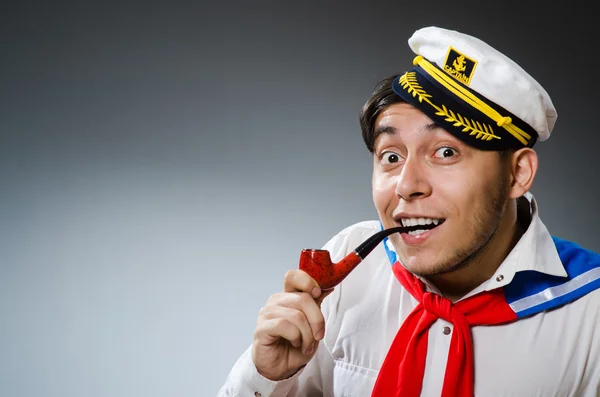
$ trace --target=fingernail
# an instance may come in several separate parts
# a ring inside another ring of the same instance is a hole
[[[315,339],[318,340],[319,340],[323,339],[325,331],[323,328],[322,330],[321,330],[315,335]]]
[[[307,355],[311,355],[313,352],[315,348],[314,344],[312,345],[305,349],[305,350],[304,354]]]
[[[314,287],[312,291],[312,293],[311,293],[314,298],[318,298],[320,296],[321,292],[320,288],[318,287]]]

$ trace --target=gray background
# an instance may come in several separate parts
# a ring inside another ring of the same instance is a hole
[[[545,223],[554,234],[598,251],[598,131],[597,20],[574,2],[529,6],[524,2],[365,2],[359,6],[343,2],[247,2],[214,4],[104,3],[21,3],[0,5],[0,184],[0,396],[90,397],[215,395],[238,356],[250,343],[258,311],[270,294],[279,290],[285,270],[296,267],[301,248],[319,247],[337,231],[354,222],[375,217],[370,190],[371,159],[362,142],[357,121],[360,108],[379,79],[408,68],[413,57],[407,45],[407,38],[420,26],[436,25],[477,35],[519,62],[547,88],[560,114],[552,139],[538,146],[542,166],[534,187]]]

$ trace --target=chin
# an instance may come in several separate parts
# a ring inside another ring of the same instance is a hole
[[[399,256],[401,264],[410,271],[415,274],[428,273],[435,269],[435,262],[423,258],[423,255],[417,254],[400,254]]]
[[[435,264],[427,264],[419,263],[417,264],[404,264],[405,267],[412,273],[416,275],[426,277],[426,276],[430,276],[437,273]]]

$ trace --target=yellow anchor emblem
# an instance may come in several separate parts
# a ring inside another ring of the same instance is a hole
[[[464,72],[466,69],[466,65],[465,56],[463,55],[458,56],[453,62],[453,66],[456,71],[459,72]]]

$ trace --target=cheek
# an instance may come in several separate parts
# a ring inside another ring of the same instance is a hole
[[[475,212],[480,205],[487,200],[486,193],[486,187],[490,182],[476,172],[465,172],[459,175],[453,175],[438,179],[437,189],[438,195],[447,203],[449,211],[457,212],[459,216],[466,216],[470,213]]]
[[[446,178],[438,183],[438,191],[442,191],[447,198],[448,199],[458,204],[470,197],[473,188],[473,184],[468,177],[462,176],[458,178]]]
[[[373,200],[377,210],[381,214],[385,213],[386,209],[393,205],[394,201],[398,199],[395,193],[395,185],[394,178],[382,174],[374,173],[372,180],[372,188]]]

